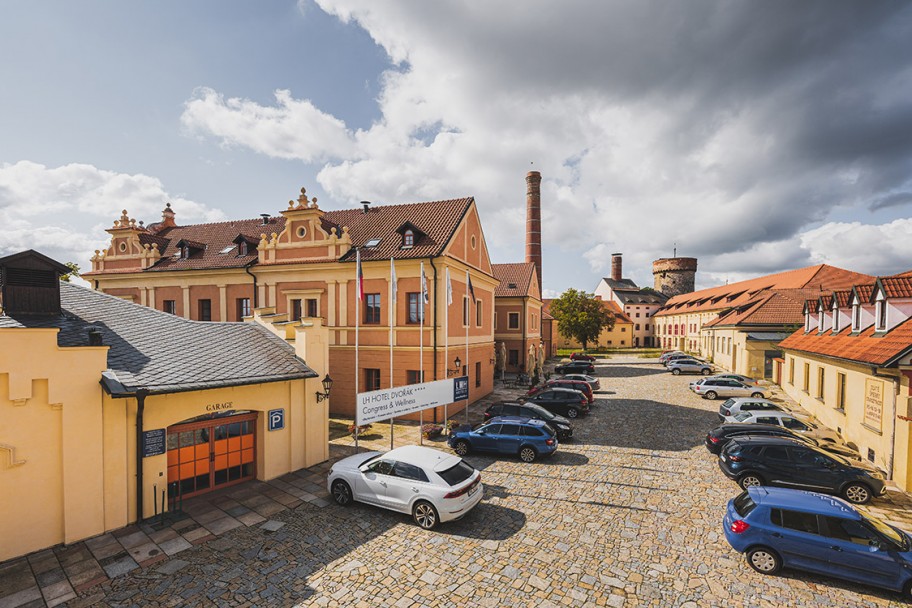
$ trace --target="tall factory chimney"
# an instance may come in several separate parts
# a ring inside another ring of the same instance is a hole
[[[611,268],[611,276],[612,280],[617,281],[622,281],[622,253],[612,253]]]
[[[527,225],[526,248],[526,262],[535,264],[540,289],[543,289],[542,266],[541,227],[541,196],[540,192],[541,176],[538,171],[529,171],[526,176],[527,192]]]

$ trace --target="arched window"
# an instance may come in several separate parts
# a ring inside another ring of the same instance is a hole
[[[247,242],[242,240],[238,245],[238,255],[244,256],[248,255],[248,246]]]
[[[404,232],[403,237],[403,247],[412,247],[414,244],[414,230],[409,229]]]

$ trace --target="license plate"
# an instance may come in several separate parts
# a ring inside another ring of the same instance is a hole
[[[472,496],[478,491],[479,487],[477,484],[476,486],[471,489],[468,493],[468,496]]]

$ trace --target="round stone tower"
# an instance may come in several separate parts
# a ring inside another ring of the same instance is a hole
[[[695,275],[697,268],[697,259],[688,257],[674,257],[672,258],[661,258],[653,262],[654,289],[670,297],[693,292],[695,288]]]

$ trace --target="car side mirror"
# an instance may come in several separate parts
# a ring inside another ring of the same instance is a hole
[[[868,543],[871,552],[880,551],[887,550],[887,549],[882,542],[876,539],[871,539]]]

